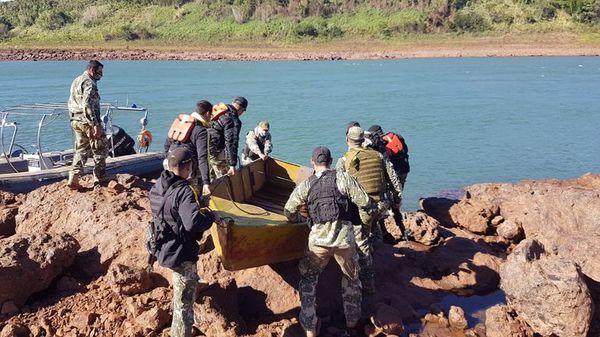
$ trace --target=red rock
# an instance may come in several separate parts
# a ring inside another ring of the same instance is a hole
[[[164,326],[168,324],[171,318],[169,312],[159,307],[156,307],[144,312],[134,320],[138,326],[148,333],[153,332],[157,332],[161,330]]]
[[[463,330],[467,329],[468,325],[468,323],[465,317],[465,313],[463,309],[459,307],[455,306],[451,306],[448,315],[448,319],[450,327],[456,330]]]
[[[77,241],[71,236],[67,234],[49,234],[45,233],[28,235],[18,234],[0,241],[0,267],[0,302],[12,301],[18,306],[23,305],[29,295],[47,288],[55,277],[59,275],[72,264],[79,247]]]
[[[5,315],[12,315],[20,312],[19,308],[17,307],[13,301],[7,301],[2,304],[0,314]]]
[[[22,324],[18,323],[9,323],[2,329],[0,333],[0,337],[30,337],[31,332],[28,327]]]
[[[130,295],[140,294],[146,292],[152,288],[153,284],[152,280],[149,274],[144,268],[132,267],[120,264],[113,264],[109,270],[108,274],[112,289],[119,294]]]

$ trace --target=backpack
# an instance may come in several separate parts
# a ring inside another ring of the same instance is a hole
[[[168,136],[171,140],[182,143],[186,143],[189,139],[194,128],[195,127],[196,119],[190,115],[184,114],[180,114],[173,122],[168,132]]]
[[[383,136],[383,140],[387,143],[385,145],[388,156],[396,155],[402,152],[407,152],[407,148],[403,138],[400,136],[392,132],[389,132]]]
[[[403,137],[392,132],[390,132],[385,135],[382,138],[386,144],[385,145],[386,152],[390,161],[393,165],[395,170],[400,174],[407,174],[410,170],[408,148],[405,142]]]
[[[152,272],[154,263],[159,255],[163,243],[171,240],[174,238],[181,241],[184,239],[183,234],[179,225],[174,228],[164,219],[164,207],[167,199],[171,197],[175,193],[179,193],[181,190],[180,186],[185,186],[185,181],[177,182],[169,187],[165,193],[162,201],[161,202],[157,216],[153,215],[153,219],[148,224],[146,245],[148,252],[148,271]]]

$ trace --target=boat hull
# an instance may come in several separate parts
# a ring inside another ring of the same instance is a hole
[[[269,158],[266,162],[259,160],[245,167],[234,176],[221,178],[213,183],[213,197],[211,201],[211,208],[217,210],[223,221],[219,224],[213,224],[211,231],[216,250],[226,270],[238,270],[297,259],[305,255],[307,247],[309,228],[305,223],[290,223],[283,214],[283,207],[297,182],[306,179],[311,172],[305,167]]]
[[[71,166],[64,166],[36,172],[22,172],[16,173],[0,174],[0,190],[16,193],[27,193],[39,187],[57,182],[68,178],[68,174],[70,170]],[[162,163],[164,159],[164,154],[157,152],[150,152],[148,153],[136,154],[112,158],[107,158],[107,174],[112,175],[121,173],[125,173],[140,176],[158,173],[163,169]],[[90,172],[93,166],[93,162],[89,160],[84,170]]]

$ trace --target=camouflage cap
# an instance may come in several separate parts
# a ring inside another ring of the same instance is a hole
[[[361,127],[355,126],[352,127],[348,129],[347,137],[352,140],[356,141],[360,141],[364,140],[364,131]]]

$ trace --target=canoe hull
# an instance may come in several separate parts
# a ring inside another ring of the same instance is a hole
[[[259,160],[244,168],[234,176],[221,178],[213,183],[213,196],[210,207],[217,210],[223,220],[220,224],[213,224],[211,231],[216,250],[224,267],[228,270],[238,270],[297,259],[306,254],[309,229],[305,223],[290,223],[283,214],[283,207],[297,182],[306,179],[310,173],[307,168],[275,159],[268,159],[266,162]]]

